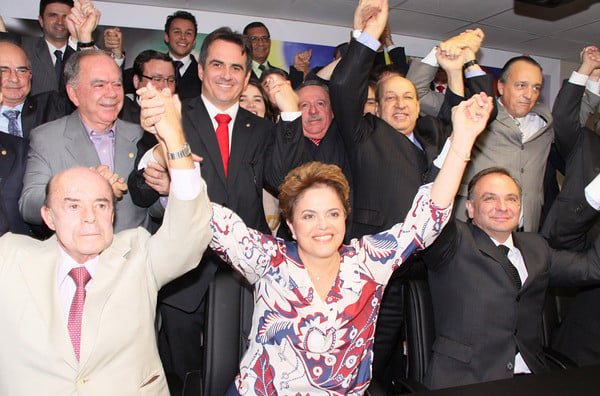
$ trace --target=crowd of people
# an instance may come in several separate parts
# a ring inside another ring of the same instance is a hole
[[[206,35],[197,60],[193,54],[199,25],[191,13],[179,10],[166,18],[164,37],[167,52],[148,49],[136,55],[131,69],[124,69],[123,33],[118,27],[105,29],[102,42],[92,40],[102,14],[90,0],[40,0],[41,38],[0,32],[0,280],[0,296],[11,303],[0,307],[1,345],[0,394],[180,394],[190,373],[203,371],[208,290],[217,272],[237,271],[254,290],[254,310],[245,353],[225,394],[364,394],[373,378],[389,393],[403,372],[403,284],[410,279],[428,279],[436,331],[424,385],[434,389],[550,371],[543,348],[551,346],[579,366],[600,363],[600,241],[597,237],[600,222],[599,133],[584,126],[600,104],[600,49],[591,45],[581,51],[581,65],[562,86],[552,110],[539,99],[544,82],[541,65],[528,55],[507,59],[498,82],[476,60],[486,34],[480,29],[468,30],[439,43],[425,58],[408,63],[403,47],[394,45],[388,23],[388,0],[359,0],[349,41],[336,47],[331,63],[311,68],[311,51],[297,53],[289,72],[269,62],[271,35],[263,22],[250,22],[241,33],[225,26]],[[540,325],[545,298],[554,285],[578,288],[570,309],[547,345]],[[557,171],[565,175],[558,190]]]

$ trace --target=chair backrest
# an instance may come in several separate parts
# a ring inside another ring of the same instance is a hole
[[[204,346],[203,395],[223,395],[239,371],[239,363],[248,346],[248,340],[251,328],[252,316],[254,306],[252,288],[241,275],[227,267],[221,267],[217,272],[215,278],[209,288],[207,299]]]
[[[422,382],[429,364],[435,333],[432,301],[427,280],[407,280],[404,286],[405,336],[406,341],[407,367],[406,369],[407,377],[418,382]]]

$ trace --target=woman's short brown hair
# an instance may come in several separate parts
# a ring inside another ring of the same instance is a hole
[[[349,183],[338,165],[326,164],[319,162],[309,162],[298,167],[290,171],[279,188],[279,196],[280,208],[284,219],[291,221],[296,203],[300,196],[308,189],[319,185],[332,187],[340,199],[346,214],[350,212],[349,197]]]

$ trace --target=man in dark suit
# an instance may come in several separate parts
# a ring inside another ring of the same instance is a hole
[[[600,51],[594,47],[588,47],[582,52],[583,61],[578,71],[573,73],[570,79],[564,83],[554,103],[553,114],[555,121],[555,142],[560,153],[566,160],[566,173],[562,188],[545,221],[542,230],[552,248],[576,251],[584,251],[589,247],[600,233],[599,202],[588,199],[589,192],[586,186],[599,182],[598,174],[600,169],[600,136],[594,131],[580,125],[580,109],[584,90],[588,100],[600,101],[598,94],[585,90],[586,81],[593,70],[600,71]],[[574,300],[570,305],[564,320],[553,336],[552,347],[570,358],[580,365],[587,365],[600,363],[600,287],[579,289]]]
[[[32,129],[44,123],[57,119],[71,112],[73,108],[66,96],[55,91],[41,93],[35,96],[31,95],[31,89],[32,73],[30,63],[24,51],[15,44],[8,42],[0,42],[0,69],[2,73],[2,86],[3,102],[0,108],[0,129],[6,132],[28,140]]]
[[[270,53],[271,43],[270,33],[265,25],[261,22],[253,22],[245,26],[242,34],[249,39],[252,45],[252,76],[260,81],[263,71],[274,68],[277,69],[281,69],[273,65],[267,60]]]
[[[471,179],[468,189],[467,211],[472,223],[466,223],[456,220],[447,225],[438,239],[425,253],[423,258],[427,266],[434,313],[435,335],[431,359],[425,377],[425,384],[432,389],[507,378],[520,373],[539,373],[549,370],[543,350],[541,316],[548,286],[558,284],[569,285],[600,282],[600,238],[586,255],[552,250],[539,234],[516,232],[521,208],[521,188],[504,168],[487,168]]]
[[[182,102],[182,122],[191,151],[203,157],[202,172],[212,201],[226,206],[237,212],[249,226],[265,232],[269,231],[263,210],[262,201],[263,178],[265,155],[272,141],[270,122],[239,107],[239,98],[250,76],[252,46],[247,39],[227,28],[220,28],[209,34],[204,40],[200,55],[200,76],[202,80],[202,95]],[[207,252],[198,268],[166,285],[160,293],[160,311],[162,319],[162,327],[159,337],[159,346],[166,371],[175,375],[182,382],[187,372],[200,369],[202,362],[202,334],[204,326],[204,296],[220,261],[213,252]],[[131,189],[131,193],[144,195],[148,191]]]
[[[14,233],[29,234],[30,230],[29,226],[23,221],[18,208],[18,200],[22,191],[23,177],[25,172],[26,158],[28,147],[27,141],[19,137],[11,135],[0,130],[0,235],[9,231]],[[2,103],[2,94],[0,90],[0,103]]]
[[[196,45],[197,27],[197,23],[195,18],[191,13],[184,11],[178,11],[173,14],[168,16],[165,25],[164,39],[169,49],[168,54],[173,60],[176,69],[177,81],[177,87],[176,91],[181,99],[192,98],[200,95],[201,89],[201,80],[198,74],[198,63],[191,53]]]

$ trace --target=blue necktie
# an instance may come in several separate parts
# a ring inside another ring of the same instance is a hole
[[[22,132],[19,124],[17,120],[19,116],[20,112],[21,111],[15,110],[8,110],[1,113],[9,120],[8,129],[9,134],[16,136],[23,137]]]

